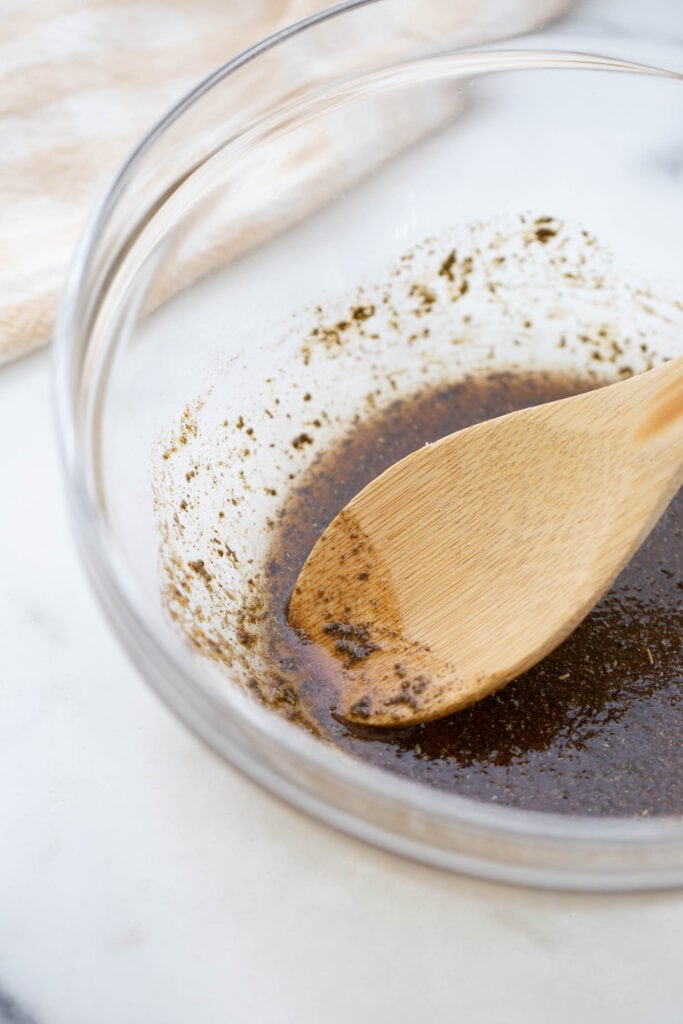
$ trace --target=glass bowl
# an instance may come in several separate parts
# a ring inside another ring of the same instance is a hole
[[[318,452],[363,411],[438,381],[515,365],[626,374],[683,351],[679,240],[683,237],[683,191],[672,167],[683,124],[683,80],[676,74],[611,58],[537,49],[449,50],[436,18],[419,34],[402,29],[400,2],[343,5],[266,40],[209,76],[149,133],[114,179],[81,241],[63,296],[56,332],[56,376],[59,429],[78,541],[97,594],[125,647],[148,681],[181,719],[232,765],[290,804],[363,840],[431,865],[524,884],[600,890],[665,887],[683,882],[683,822],[679,819],[590,819],[523,811],[448,795],[356,761],[282,717],[253,696],[261,665],[258,644],[235,655],[245,602],[268,556],[268,529],[288,488],[295,485]],[[221,563],[211,547],[220,521]],[[316,424],[313,443],[292,444]]]

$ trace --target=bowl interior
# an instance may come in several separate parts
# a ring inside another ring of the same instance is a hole
[[[481,808],[425,790],[345,759],[258,704],[253,692],[267,672],[257,629],[244,643],[245,609],[258,613],[273,526],[282,503],[322,449],[364,415],[426,386],[507,368],[563,370],[617,379],[683,352],[683,293],[677,273],[683,225],[683,196],[674,165],[683,122],[682,81],[585,58],[491,53],[444,55],[311,84],[217,143],[160,198],[151,175],[143,207],[123,190],[115,214],[131,228],[113,249],[94,234],[62,317],[62,334],[74,332],[75,309],[90,294],[90,314],[82,317],[80,349],[73,341],[71,398],[80,487],[90,515],[89,557],[146,672],[199,731],[232,760],[273,787],[272,772],[287,780],[286,796],[343,824],[372,838],[360,796],[373,790],[389,815],[378,827],[413,844],[419,815],[419,855],[449,863],[442,823],[480,822]],[[522,834],[520,850],[547,828],[532,816],[492,810],[491,829]],[[557,837],[600,845],[602,826],[547,822],[548,836]],[[183,155],[204,129],[188,111]],[[534,857],[556,883],[561,870],[546,849]],[[504,874],[517,855],[507,852],[492,871]],[[100,283],[88,281],[99,261]]]

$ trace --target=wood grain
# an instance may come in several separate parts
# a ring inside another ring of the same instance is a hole
[[[683,480],[683,356],[652,371],[584,395],[520,411],[457,432],[402,459],[360,492],[325,531],[307,560],[290,600],[289,622],[326,653],[326,669],[338,682],[338,713],[353,721],[383,726],[402,725],[438,718],[479,700],[532,666],[566,637],[598,601],[656,523]]]

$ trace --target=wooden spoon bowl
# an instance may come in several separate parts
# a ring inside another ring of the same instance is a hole
[[[289,622],[321,649],[338,690],[338,714],[365,725],[402,726],[445,716],[486,696],[532,666],[562,641],[595,605],[656,523],[683,480],[683,356],[649,372],[586,394],[520,411],[459,431],[402,459],[362,490],[331,523],[311,552],[290,598]]]

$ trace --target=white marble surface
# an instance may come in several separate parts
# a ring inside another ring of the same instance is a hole
[[[283,807],[216,760],[163,708],[121,654],[91,595],[70,537],[53,434],[48,358],[44,352],[0,373],[0,524],[0,1021],[18,1024],[184,1024],[188,1022],[403,1022],[422,1020],[504,1024],[571,1021],[673,1024],[683,1018],[680,990],[680,951],[683,946],[683,893],[602,897],[525,891],[441,874],[360,846]],[[600,0],[579,5],[571,29],[600,33],[607,49],[647,56],[647,47],[665,48],[672,65],[683,68],[683,4],[678,0]],[[631,38],[616,43],[620,26]]]

